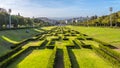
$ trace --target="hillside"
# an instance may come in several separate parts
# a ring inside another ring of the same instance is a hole
[[[73,22],[74,25],[78,25],[91,26],[111,26],[109,25],[114,26],[120,26],[120,11],[113,13],[109,15],[104,15],[100,17],[97,16],[97,15],[89,17],[89,18],[82,22],[75,23]],[[111,19],[112,25],[110,22],[110,17],[111,15]]]

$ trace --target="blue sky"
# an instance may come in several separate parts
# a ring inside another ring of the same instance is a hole
[[[91,16],[96,14],[97,15],[102,16],[100,15],[105,15],[109,14],[109,7],[113,7],[114,11],[112,12],[116,12],[120,10],[120,0],[0,0],[0,7],[8,9],[11,8],[12,10],[12,14],[16,14],[19,13],[24,16],[29,17],[34,17],[32,16],[39,17],[74,17],[87,16]]]

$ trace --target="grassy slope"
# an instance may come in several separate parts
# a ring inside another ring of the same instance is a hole
[[[38,29],[35,28],[35,29],[5,30],[5,31],[0,31],[0,56],[10,51],[10,46],[13,45],[13,43],[11,43],[11,41],[19,42],[25,39],[29,38],[39,33],[39,32],[43,32],[43,30],[41,30],[41,28],[38,28]],[[42,29],[44,29],[44,30],[48,30],[54,27],[44,27]],[[29,30],[30,32],[29,33],[26,33],[26,30]],[[3,39],[4,35],[6,38],[8,38],[8,39]],[[8,39],[10,39],[9,41]],[[10,40],[12,40],[10,41]]]
[[[22,59],[20,58],[8,67],[9,68],[47,68],[48,60],[51,54],[52,54],[52,50],[48,49],[44,49],[46,50],[36,50],[32,51],[32,53],[25,58],[23,59],[25,60],[21,60],[21,63],[19,59]]]
[[[73,51],[77,60],[78,64],[80,67],[81,68],[112,68],[112,65],[108,62],[106,62],[92,51],[92,50],[87,49],[83,49],[77,50],[73,49],[72,51]]]
[[[112,44],[115,45],[119,45],[120,43],[120,29],[108,28],[92,27],[87,27],[73,26],[68,26],[73,29],[81,32],[82,33],[84,33],[90,36],[101,40]]]

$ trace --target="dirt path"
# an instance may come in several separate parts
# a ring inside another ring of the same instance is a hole
[[[63,50],[61,49],[57,49],[56,57],[55,64],[54,68],[64,68],[64,64],[63,57]]]

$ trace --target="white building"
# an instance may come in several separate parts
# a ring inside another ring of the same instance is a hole
[[[68,20],[65,20],[66,25],[68,22]]]
[[[75,22],[77,23],[78,21],[76,18]]]

